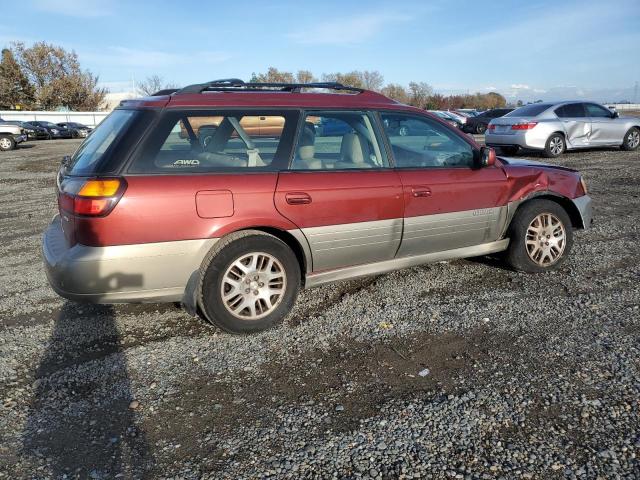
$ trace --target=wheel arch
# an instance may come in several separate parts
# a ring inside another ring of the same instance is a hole
[[[553,192],[546,191],[532,194],[521,202],[515,210],[509,221],[509,227],[517,211],[525,205],[536,200],[541,200],[541,199],[553,201],[562,207],[567,213],[574,229],[584,229],[585,227],[580,211],[573,201],[569,198]]]

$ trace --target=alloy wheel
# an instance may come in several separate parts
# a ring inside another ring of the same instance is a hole
[[[0,148],[5,150],[9,150],[11,148],[12,144],[10,139],[6,138],[0,138]]]
[[[563,151],[564,147],[564,140],[559,136],[555,136],[551,138],[549,148],[551,152],[554,156],[560,155]]]
[[[550,213],[541,213],[534,218],[528,227],[525,239],[527,252],[530,259],[535,263],[540,266],[546,267],[552,265],[560,259],[565,249],[566,243],[566,232],[563,223],[554,215]]]
[[[264,252],[253,252],[244,255],[232,262],[224,274],[221,285],[221,294],[224,306],[235,317],[245,320],[255,320],[265,317],[275,310],[282,300],[286,290],[286,275],[283,265],[276,257]]]
[[[627,144],[630,149],[635,149],[640,143],[640,131],[635,129],[634,128],[629,134],[627,138]]]

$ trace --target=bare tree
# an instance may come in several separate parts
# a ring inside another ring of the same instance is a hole
[[[384,78],[382,74],[378,71],[368,71],[366,70],[361,72],[361,75],[363,88],[379,92],[381,91],[384,85]]]
[[[178,88],[177,84],[170,82],[165,82],[162,76],[154,75],[149,76],[145,79],[137,84],[136,88],[141,94],[146,96],[150,96],[157,92],[161,90],[174,88]]]
[[[382,89],[382,93],[386,96],[401,103],[407,104],[409,101],[409,94],[403,85],[397,84],[392,83],[387,85]]]
[[[425,82],[411,82],[409,85],[409,104],[413,106],[418,108],[425,109],[428,107],[430,98],[433,94],[433,90],[431,86]]]
[[[299,83],[312,83],[317,81],[316,77],[314,76],[312,72],[305,70],[299,70],[296,75],[296,81]]]

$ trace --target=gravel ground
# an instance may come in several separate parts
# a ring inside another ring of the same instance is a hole
[[[41,234],[55,211],[54,176],[60,158],[77,147],[78,141],[31,142],[17,151],[0,153],[0,477],[7,478],[464,478],[640,478],[640,293],[640,153],[604,150],[570,153],[553,162],[583,171],[594,199],[596,224],[590,231],[578,232],[572,256],[559,272],[540,275],[518,274],[490,258],[441,263],[303,292],[285,325],[265,333],[244,338],[225,334],[171,305],[88,306],[62,301],[47,287],[39,251]]]

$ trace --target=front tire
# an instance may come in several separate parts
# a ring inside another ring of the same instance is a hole
[[[486,132],[487,128],[487,124],[482,123],[478,123],[475,128],[475,132],[478,134],[483,134]]]
[[[632,127],[625,135],[624,140],[622,146],[621,145],[622,150],[629,151],[633,151],[637,149],[640,145],[640,129],[636,127]]]
[[[556,269],[565,261],[570,252],[573,242],[573,234],[571,221],[566,211],[558,204],[549,200],[535,199],[526,203],[517,210],[509,228],[510,243],[506,253],[506,261],[515,270],[533,273],[538,273]]]
[[[566,148],[566,144],[565,139],[563,135],[559,133],[553,133],[548,139],[545,145],[543,152],[544,157],[549,158],[555,158],[559,156],[565,152]]]
[[[7,151],[12,150],[16,147],[16,143],[14,139],[10,136],[6,135],[0,135],[0,151]]]
[[[249,230],[232,234],[219,241],[205,259],[201,268],[201,282],[199,292],[199,304],[205,319],[227,332],[240,334],[260,332],[281,323],[292,308],[301,285],[301,273],[299,264],[295,254],[288,245],[276,237],[259,231]]]

